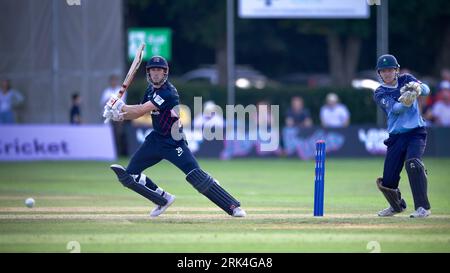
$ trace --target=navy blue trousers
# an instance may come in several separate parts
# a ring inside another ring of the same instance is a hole
[[[186,174],[187,174],[194,169],[199,168],[197,161],[189,149],[185,140],[176,141],[169,137],[164,137],[153,131],[146,138],[144,142],[135,153],[132,157],[127,168],[127,172],[130,174],[140,174],[146,169],[160,162],[161,160],[166,159],[177,167]]]
[[[420,127],[408,132],[399,134],[390,134],[388,139],[383,142],[387,147],[387,152],[384,164],[383,179],[383,186],[394,189],[398,188],[400,178],[400,174],[406,160],[414,158],[422,159],[423,154],[426,146],[427,132],[424,127]]]

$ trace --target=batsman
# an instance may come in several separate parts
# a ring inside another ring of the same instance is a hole
[[[377,186],[391,206],[377,213],[381,217],[393,216],[404,211],[407,206],[405,201],[402,197],[399,187],[400,175],[404,165],[407,173],[414,201],[415,210],[409,217],[414,218],[424,218],[431,214],[427,191],[427,172],[422,159],[426,146],[427,134],[424,121],[421,115],[417,99],[420,96],[427,96],[430,92],[429,87],[409,74],[399,74],[400,65],[393,55],[386,54],[379,57],[376,68],[381,84],[374,93],[374,99],[378,106],[382,108],[387,116],[387,129],[389,133],[389,138],[383,142],[388,147],[384,165],[383,177],[376,180]]]
[[[240,207],[240,203],[221,186],[219,182],[201,168],[188,147],[182,131],[183,129],[179,119],[179,111],[177,111],[179,103],[179,96],[175,87],[168,81],[169,69],[167,61],[162,56],[153,56],[146,65],[146,77],[149,84],[140,105],[127,105],[117,96],[113,95],[103,114],[105,118],[115,121],[132,120],[150,113],[152,120],[153,130],[146,138],[144,142],[134,154],[126,168],[115,164],[111,166],[119,181],[125,186],[153,202],[156,206],[150,213],[150,217],[156,217],[165,211],[175,200],[175,196],[165,191],[143,173],[144,170],[158,163],[164,159],[169,161],[181,170],[186,175],[186,179],[193,187],[227,213],[235,217],[244,217],[247,213]]]

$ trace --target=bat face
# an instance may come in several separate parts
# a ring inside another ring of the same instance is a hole
[[[125,79],[122,85],[122,87],[118,94],[119,98],[123,96],[124,93],[127,89],[133,80],[136,73],[142,61],[144,48],[145,48],[145,44],[141,44],[137,51],[134,59],[132,63]]]
[[[117,95],[118,98],[121,98],[128,88],[130,84],[131,84],[138,69],[142,61],[144,48],[145,48],[145,44],[141,44],[137,51],[134,59],[132,63],[124,81],[123,82],[118,94]],[[107,102],[107,106],[111,107],[110,108],[114,105],[117,100],[118,99],[112,99]],[[109,119],[105,120],[105,123],[109,121],[107,120]]]

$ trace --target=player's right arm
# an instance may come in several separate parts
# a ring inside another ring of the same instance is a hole
[[[124,119],[129,120],[136,119],[144,115],[145,114],[149,113],[154,110],[158,110],[158,108],[150,101],[145,102],[145,103],[137,105],[125,105],[120,109],[122,110]]]

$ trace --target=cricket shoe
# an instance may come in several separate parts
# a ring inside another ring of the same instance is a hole
[[[391,207],[389,207],[385,209],[378,212],[378,216],[383,217],[388,217],[393,216],[399,212],[395,212],[393,208]]]
[[[246,212],[241,208],[239,207],[237,207],[233,209],[233,211],[232,216],[235,217],[244,217],[246,216]]]
[[[404,211],[404,208],[403,210],[399,212],[394,210],[392,207],[389,207],[385,209],[378,212],[378,216],[381,217],[387,217],[394,216],[396,214],[400,213]]]
[[[431,211],[429,210],[424,209],[423,207],[420,207],[410,215],[410,218],[423,218],[428,217],[431,213]]]
[[[176,196],[174,195],[172,195],[167,192],[165,192],[163,196],[167,201],[166,205],[162,206],[157,206],[151,211],[150,216],[152,217],[156,217],[163,213],[175,200]]]
[[[400,211],[396,211],[391,207],[389,207],[385,209],[378,212],[378,216],[383,217],[387,217],[394,216],[396,214],[403,212],[407,207],[406,203],[403,198],[402,200],[401,198],[401,204],[402,210]]]

